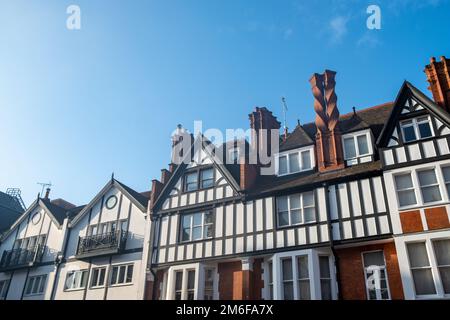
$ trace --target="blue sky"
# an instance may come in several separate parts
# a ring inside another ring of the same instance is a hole
[[[118,179],[139,191],[149,190],[151,182],[170,161],[170,134],[178,123],[192,130],[194,120],[203,120],[203,128],[248,128],[248,115],[254,106],[267,106],[281,119],[280,96],[285,96],[289,107],[288,124],[292,129],[298,120],[308,122],[314,119],[312,97],[308,80],[313,72],[322,72],[326,68],[337,71],[338,105],[341,113],[394,100],[398,90],[405,78],[425,92],[427,86],[423,69],[431,56],[450,55],[450,0],[337,1],[175,0],[154,1],[82,0],[0,1],[0,191],[10,187],[21,187],[26,204],[30,203],[41,189],[37,182],[52,181],[52,198],[61,197],[76,204],[88,203],[108,180],[113,170]],[[366,7],[371,4],[379,4],[382,14],[382,30],[366,29]],[[81,9],[81,30],[73,31],[66,29],[66,7],[76,3]]]

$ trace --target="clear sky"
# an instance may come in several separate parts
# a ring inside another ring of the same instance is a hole
[[[164,0],[158,1],[126,0],[0,0],[0,191],[10,187],[21,187],[26,204],[30,203],[40,190],[39,182],[53,182],[52,198],[61,197],[76,204],[88,203],[107,181],[113,171],[118,179],[139,191],[149,190],[151,182],[170,161],[170,134],[179,122],[191,130],[194,120],[203,120],[203,128],[248,128],[248,115],[254,106],[266,106],[281,118],[281,96],[285,96],[289,107],[288,124],[292,129],[298,120],[308,122],[314,120],[313,101],[308,80],[313,72],[322,72],[326,68],[337,71],[337,86],[338,104],[341,114],[351,111],[351,107],[362,108],[394,100],[405,78],[425,92],[427,85],[423,69],[431,56],[450,55],[450,2],[445,0],[338,1],[222,0]],[[73,3],[81,8],[81,30],[67,30],[66,25],[66,8]],[[367,30],[367,7],[372,4],[380,5],[382,30]]]

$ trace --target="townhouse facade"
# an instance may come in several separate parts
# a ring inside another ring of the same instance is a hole
[[[102,190],[86,205],[77,207],[61,199],[49,200],[49,190],[44,198],[38,197],[35,201],[10,228],[4,235],[0,247],[0,277],[1,299],[14,300],[90,300],[144,299],[144,291],[146,262],[147,257],[143,249],[146,231],[149,227],[147,216],[148,193],[140,194],[112,177]]]
[[[0,242],[0,299],[93,299],[222,300],[226,299],[333,300],[448,299],[450,294],[450,63],[444,56],[438,61],[433,58],[425,69],[433,100],[405,80],[395,101],[341,115],[337,103],[335,72],[327,70],[322,74],[314,74],[310,80],[316,117],[314,122],[297,125],[293,131],[280,133],[280,121],[266,108],[256,107],[249,116],[250,140],[233,140],[216,146],[201,134],[195,137],[179,126],[172,139],[172,160],[168,169],[162,169],[160,180],[153,179],[151,192],[139,193],[113,178],[105,186],[87,205],[77,207],[61,199],[38,198],[3,235]],[[250,161],[254,149],[269,157],[270,165],[257,158],[255,162]],[[269,132],[276,132],[280,148],[274,147]]]

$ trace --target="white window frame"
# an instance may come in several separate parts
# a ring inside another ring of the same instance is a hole
[[[180,243],[186,243],[195,241],[199,241],[213,238],[214,234],[214,216],[211,215],[215,214],[211,211],[201,211],[203,212],[199,212],[189,213],[181,215],[180,230],[179,229],[180,237]],[[201,233],[201,237],[198,239],[193,239],[194,217],[194,215],[198,215],[196,214],[201,214],[202,216],[202,220],[201,225],[195,225],[195,227],[201,227],[202,232]],[[187,240],[183,240],[183,218],[190,216],[190,238]],[[213,233],[211,237],[206,237],[204,233],[205,233],[205,227],[209,225]],[[213,221],[209,223],[205,223],[205,218],[206,214],[210,214],[212,217]]]
[[[438,163],[435,165],[430,166],[430,165],[419,166],[403,171],[393,172],[391,176],[393,185],[395,190],[395,196],[397,204],[398,209],[403,211],[408,209],[426,206],[432,206],[440,204],[445,204],[450,202],[447,191],[442,170],[442,167],[446,167],[450,166],[448,162],[443,163]],[[441,197],[441,200],[430,202],[425,203],[423,199],[422,191],[418,177],[418,172],[427,170],[434,169]],[[409,174],[411,175],[414,191],[416,199],[416,204],[409,205],[405,206],[400,206],[395,177],[399,175]]]
[[[347,161],[355,160],[356,159],[365,157],[373,155],[373,151],[372,134],[371,136],[370,130],[362,130],[364,131],[359,131],[346,134],[342,136],[342,145],[344,152],[344,159]],[[355,148],[356,156],[354,157],[348,157],[344,142],[346,140],[344,139],[348,139],[352,137]],[[367,140],[368,152],[369,153],[362,154],[360,153],[358,144],[357,139],[360,136],[362,136],[365,135]],[[355,163],[350,163],[353,164],[357,164]]]
[[[400,130],[402,135],[402,139],[403,143],[411,143],[417,141],[434,137],[435,135],[432,124],[431,119],[429,115],[422,115],[424,116],[419,116],[414,118],[406,119],[400,122]],[[432,136],[428,137],[422,138],[420,134],[419,126],[417,126],[421,123],[425,123],[423,122],[428,122],[430,127],[431,135]],[[416,140],[406,141],[404,132],[404,128],[409,127],[413,126],[415,134],[416,136]],[[427,120],[425,121],[418,121],[419,118],[427,118]],[[405,126],[405,122],[408,122],[411,121],[413,122],[410,124],[406,124]]]
[[[33,276],[28,277],[24,290],[24,297],[34,296],[39,295],[43,295],[45,292],[47,284],[47,274],[41,275],[43,274],[39,275]],[[38,281],[38,290],[34,292],[34,289],[36,285],[36,281]],[[28,292],[28,287],[30,283],[32,283],[31,290],[32,291]]]
[[[307,147],[281,152],[275,155],[275,160],[276,170],[277,176],[284,176],[297,173],[310,171],[314,170],[315,166],[314,146],[309,146]],[[293,154],[297,154],[299,161],[299,166],[300,170],[292,172],[291,173],[289,157]],[[287,160],[287,172],[283,174],[279,174],[279,158],[286,156]],[[302,169],[303,165],[303,161],[301,156],[303,152],[309,152],[310,158],[311,167],[306,169]]]
[[[370,294],[367,281],[368,277],[367,269],[364,265],[364,254],[368,254],[378,252],[382,252],[384,265],[383,266],[379,266],[380,270],[383,270],[385,275],[386,286],[388,294],[388,299],[383,299],[379,290],[376,290],[376,300],[392,300],[391,296],[389,282],[388,274],[386,266],[386,261],[385,257],[384,250],[369,250],[371,251],[367,251],[361,252],[361,257],[362,265],[364,272],[365,286],[366,290],[367,300],[370,300]]]
[[[315,194],[314,190],[311,191],[283,196],[276,197],[277,206],[276,207],[276,216],[277,228],[286,228],[294,226],[308,224],[316,222],[316,214],[313,220],[306,222],[305,217],[304,210],[310,208],[314,208],[315,213],[317,213]],[[288,225],[281,226],[279,222],[279,207],[278,202],[280,198],[287,198],[288,219],[289,221]],[[305,193],[312,193],[313,197],[313,205],[305,207],[303,198]],[[300,207],[292,209],[290,203],[291,197],[295,196],[300,196]],[[300,210],[301,218],[301,222],[297,223],[292,223],[292,212],[290,212],[296,210]]]
[[[264,270],[269,270],[268,266],[270,261],[272,262],[273,280],[273,300],[283,300],[283,286],[282,267],[281,260],[285,258],[291,258],[293,263],[294,293],[294,300],[298,300],[298,280],[297,257],[302,256],[308,256],[308,266],[310,286],[310,296],[311,300],[321,300],[322,295],[321,292],[320,273],[319,266],[319,256],[329,256],[331,279],[331,291],[333,300],[337,300],[337,287],[335,270],[334,265],[334,258],[330,249],[318,248],[276,253],[271,257],[264,261]],[[268,271],[263,273],[264,285],[263,293],[266,300],[270,299],[269,275]]]
[[[80,270],[69,270],[66,274],[66,278],[64,284],[64,291],[73,291],[85,289],[88,284],[89,278],[88,280],[89,273],[88,269],[82,269]],[[83,278],[82,276],[77,279],[76,275],[77,273],[81,273],[81,274],[85,273],[86,278],[86,282],[83,286]],[[69,284],[69,277],[72,276],[72,278],[70,281],[70,287]],[[75,280],[80,280],[78,281]]]
[[[108,281],[107,276],[108,278],[108,270],[107,266],[99,266],[101,267],[96,267],[91,269],[89,283],[89,288],[93,289],[106,287],[105,286]],[[95,285],[91,284],[94,279],[94,272],[95,270],[99,270],[98,277]],[[101,270],[104,270],[105,274],[104,272],[103,284],[99,285],[98,282],[99,282],[100,274]]]
[[[175,276],[176,272],[183,272],[182,283],[182,289],[181,300],[187,300],[188,271],[192,270],[195,271],[194,290],[194,300],[204,300],[204,285],[205,281],[204,277],[206,269],[214,269],[213,292],[213,299],[218,301],[219,297],[218,286],[219,277],[216,265],[212,264],[194,263],[190,264],[180,265],[170,267],[167,272],[167,277],[163,286],[165,289],[162,296],[165,300],[175,300],[175,290],[176,280]]]
[[[109,279],[107,279],[110,287],[125,286],[133,285],[134,283],[136,271],[136,266],[134,262],[129,262],[127,263],[120,263],[111,265],[111,269]],[[113,273],[114,268],[118,268],[118,271],[116,275],[116,279],[114,280],[118,281],[120,273],[121,268],[125,268],[124,278],[124,282],[117,282],[113,283],[113,277],[114,271]],[[132,266],[133,268],[131,283],[126,281],[128,273],[128,269]]]

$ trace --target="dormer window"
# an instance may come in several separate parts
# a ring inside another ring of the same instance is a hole
[[[370,131],[366,129],[366,131],[347,134],[343,136],[344,159],[347,161],[347,165],[351,165],[356,164],[362,162],[367,162],[372,160],[371,156],[373,153],[371,139]]]
[[[405,143],[427,138],[432,137],[433,135],[431,125],[431,121],[429,116],[425,116],[406,120],[401,122],[400,125],[403,137],[403,140]]]
[[[313,161],[312,157],[312,149],[311,147],[308,149],[304,149],[286,152],[278,155],[278,175],[280,176],[310,170],[313,168],[312,165]]]
[[[197,191],[195,190],[210,188],[214,186],[214,168],[208,168],[199,170],[189,172],[185,174],[185,178],[184,191],[186,192]]]

